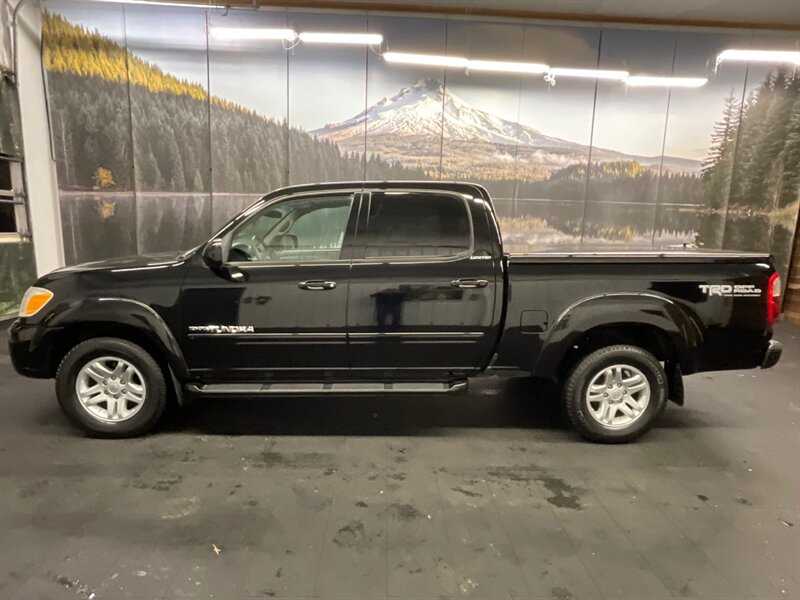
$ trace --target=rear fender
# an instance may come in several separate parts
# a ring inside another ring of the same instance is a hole
[[[558,376],[560,364],[569,351],[594,328],[603,327],[624,326],[633,324],[654,327],[666,335],[685,374],[694,371],[694,355],[703,335],[699,324],[680,306],[668,298],[648,293],[614,293],[587,297],[571,305],[560,314],[543,345],[542,350],[534,367],[534,375],[547,378],[554,378]]]
[[[71,305],[49,318],[45,324],[49,327],[91,326],[92,323],[114,323],[134,328],[146,336],[162,353],[169,367],[177,379],[185,381],[190,373],[180,348],[169,327],[163,319],[153,308],[142,302],[126,298],[115,298],[99,298],[87,299]]]

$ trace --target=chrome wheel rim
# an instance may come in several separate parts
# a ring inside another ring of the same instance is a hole
[[[106,423],[117,423],[130,419],[140,411],[146,399],[146,383],[140,371],[131,363],[123,358],[112,356],[104,356],[93,359],[84,365],[79,372],[75,384],[76,394],[80,404],[93,418]]]
[[[586,400],[588,411],[592,418],[606,428],[611,429],[621,429],[629,427],[643,415],[649,403],[651,392],[649,381],[643,372],[637,368],[627,364],[617,364],[605,368],[600,371],[591,379],[586,392]]]

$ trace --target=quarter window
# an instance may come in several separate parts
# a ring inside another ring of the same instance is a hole
[[[444,257],[455,256],[469,250],[471,246],[471,230],[467,207],[462,199],[451,195],[421,192],[383,192],[371,194],[367,230],[365,258],[391,258]]]
[[[253,261],[288,262],[326,261],[339,259],[352,204],[354,194],[289,199],[266,207],[246,222],[233,234],[228,260],[236,262]]]

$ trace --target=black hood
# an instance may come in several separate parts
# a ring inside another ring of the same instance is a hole
[[[150,267],[168,266],[183,261],[195,251],[194,249],[187,251],[176,251],[136,255],[121,257],[83,263],[64,267],[54,270],[52,274],[101,270],[134,269],[140,268],[144,270]]]
[[[195,252],[197,248],[187,251],[177,251],[120,257],[68,266],[57,269],[40,278],[35,285],[42,286],[67,278],[77,276],[101,276],[105,279],[106,275],[112,276],[117,275],[121,276],[139,274],[143,276],[149,271],[153,272],[167,269],[181,265]]]

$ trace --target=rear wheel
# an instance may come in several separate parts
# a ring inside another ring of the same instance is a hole
[[[600,349],[586,356],[572,370],[564,387],[563,398],[568,416],[572,424],[581,436],[590,441],[608,443],[623,443],[636,440],[651,429],[666,406],[667,396],[667,377],[661,365],[653,355],[639,347],[628,345],[616,345]]]
[[[162,370],[150,354],[138,345],[119,338],[94,338],[76,345],[62,360],[56,376],[56,391],[60,406],[71,421],[94,436],[119,438],[137,436],[151,429],[163,414],[167,401],[167,390]]]

